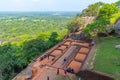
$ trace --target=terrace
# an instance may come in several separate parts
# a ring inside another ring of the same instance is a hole
[[[88,56],[90,49],[91,51],[91,46],[89,46],[89,43],[83,41],[79,41],[69,40],[65,39],[67,40],[63,41],[49,50],[44,53],[44,54],[39,57],[33,62],[31,67],[32,69],[32,75],[31,80],[36,80],[38,79],[43,80],[47,80],[42,78],[47,75],[48,75],[49,72],[49,77],[52,72],[54,74],[51,76],[52,80],[55,78],[56,70],[58,68],[60,68],[60,74],[63,75],[64,73],[64,69],[67,68],[72,68],[74,71],[74,73],[78,73],[82,68],[87,58],[87,54]],[[21,80],[25,80],[26,72],[25,74],[26,70],[24,70],[24,71],[17,75],[13,80],[16,80],[20,78]],[[70,74],[74,75],[73,73],[67,73],[69,76]],[[67,59],[64,63],[64,59],[66,57]],[[49,53],[50,54],[48,59],[47,53],[48,54]]]

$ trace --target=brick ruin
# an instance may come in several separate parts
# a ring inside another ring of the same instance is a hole
[[[84,80],[114,80],[116,79],[112,77],[103,73],[97,72],[97,71],[83,70],[84,71],[79,71],[76,75],[80,77]]]
[[[46,70],[46,66],[47,67],[54,69],[52,71],[58,68],[61,68],[59,69],[64,70],[66,68],[68,69],[69,68],[73,69],[73,72],[70,72],[70,74],[74,74],[83,78],[83,80],[114,80],[116,79],[112,78],[109,76],[106,77],[104,74],[100,74],[96,72],[90,71],[84,71],[82,70],[90,52],[92,48],[92,46],[90,45],[92,41],[92,39],[87,38],[82,34],[83,35],[76,34],[78,35],[74,37],[74,34],[72,34],[72,38],[70,33],[68,37],[68,34],[63,41],[59,43],[47,51],[43,54],[38,57],[32,61],[29,65],[32,65],[32,70],[33,74],[32,75],[31,80],[43,80],[42,76],[43,77],[45,75],[42,75],[46,72],[48,72],[48,70]],[[26,76],[25,72],[27,71],[25,70],[24,69],[21,73],[16,76],[13,80],[19,80],[17,79],[25,80]],[[63,61],[66,56],[67,60],[65,61]],[[47,56],[47,55],[49,54],[49,60]],[[42,74],[40,73],[45,72]]]

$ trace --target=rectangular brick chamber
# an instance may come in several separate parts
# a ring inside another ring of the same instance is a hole
[[[75,57],[75,60],[83,62],[86,58],[87,55],[78,53]]]
[[[89,43],[80,43],[81,46],[89,47]]]
[[[81,53],[83,53],[88,54],[90,49],[88,48],[83,47],[78,51]]]
[[[63,44],[68,45],[72,44],[71,43],[70,41],[67,41]]]
[[[62,54],[61,50],[55,50],[49,55],[56,56],[54,57],[61,55]]]
[[[82,63],[74,60],[72,61],[71,62],[68,66],[67,68],[72,68],[76,74],[77,73],[78,73],[82,65]]]
[[[67,47],[63,45],[57,48],[63,50],[67,48]]]
[[[53,61],[51,60],[55,58],[53,56],[49,56],[49,59],[48,58],[48,57],[47,57],[40,62],[43,63],[49,63],[47,62]]]

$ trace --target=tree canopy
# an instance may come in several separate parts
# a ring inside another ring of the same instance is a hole
[[[71,32],[75,32],[79,31],[79,28],[83,26],[85,24],[85,20],[79,17],[77,17],[73,19],[68,22],[67,27],[68,25],[68,30]]]
[[[99,9],[105,4],[102,2],[98,2],[93,4],[92,4],[87,7],[86,9],[82,10],[82,13],[78,16],[85,16],[83,17],[88,16],[92,16],[96,17],[98,15],[99,11]]]
[[[0,69],[2,73],[2,80],[10,80],[17,74],[22,70],[36,57],[40,55],[52,47],[56,44],[63,39],[63,38],[67,33],[66,25],[67,21],[74,17],[73,13],[69,13],[69,15],[65,15],[68,13],[63,13],[61,14],[65,16],[60,17],[62,16],[51,15],[50,13],[40,14],[42,13],[14,13],[14,15],[12,14],[7,13],[5,14],[0,14],[0,41],[4,42],[1,44],[0,45]],[[37,15],[34,15],[35,14]]]
[[[88,25],[87,26],[84,30],[86,33],[86,34],[90,36],[90,35],[94,36],[99,32],[105,32],[107,27],[110,27],[107,25],[112,25],[110,23],[111,21],[110,20],[113,15],[119,12],[119,8],[115,5],[117,4],[112,3],[114,4],[104,4],[99,10],[98,16],[96,18],[92,24]],[[94,31],[96,32],[93,32]]]
[[[92,4],[87,7],[89,8],[84,9],[81,14],[77,14],[75,18],[73,18],[70,22],[69,20],[67,27],[68,25],[68,29],[70,32],[74,32],[79,31],[80,27],[86,26],[84,25],[85,23],[85,19],[83,17],[89,16],[93,16],[96,17],[98,15],[99,11],[99,9],[105,4],[102,2],[98,2],[93,4]]]

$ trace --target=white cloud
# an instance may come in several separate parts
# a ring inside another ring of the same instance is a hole
[[[24,3],[24,0],[12,0],[13,2],[18,3]]]
[[[31,0],[34,2],[39,2],[41,0]]]

